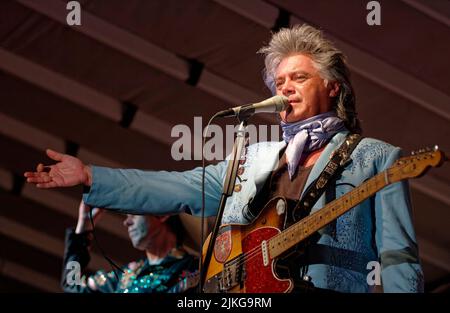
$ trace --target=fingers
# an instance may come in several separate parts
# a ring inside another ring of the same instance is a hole
[[[52,166],[45,166],[41,163],[39,163],[36,168],[36,172],[26,172],[24,173],[24,177],[28,178],[30,177],[34,178],[35,177],[42,177],[45,175],[49,176],[48,175],[49,171],[50,173],[51,167]]]
[[[39,163],[36,168],[36,172],[26,172],[24,173],[24,177],[29,178],[33,178],[31,179],[27,179],[27,182],[31,182],[38,183],[42,182],[38,179],[47,179],[48,174],[51,170],[53,166],[44,166],[44,164],[40,163]],[[52,159],[57,161],[61,161],[64,155],[60,153],[50,149],[46,149],[46,154]],[[37,179],[39,180],[35,180],[35,178]],[[46,182],[48,181],[43,181]]]
[[[61,161],[64,155],[65,154],[62,154],[53,150],[49,149],[47,149],[46,152],[47,156],[56,161]]]
[[[24,175],[24,177],[28,178],[32,178],[44,176],[40,173],[34,172],[25,172]]]
[[[34,177],[35,173],[33,172],[25,172],[24,175],[24,177]]]
[[[24,177],[35,177],[48,176],[48,173],[46,172],[25,172],[24,175]]]
[[[49,174],[44,172],[27,172],[23,175],[28,178],[25,180],[29,183],[33,183],[36,184],[36,187],[41,188],[45,188],[56,187],[57,185]]]
[[[26,176],[27,178],[27,182],[32,183],[47,183],[52,181],[52,179],[48,174],[46,175],[39,174],[33,173],[36,175],[30,176]]]
[[[42,172],[38,173],[28,172],[24,174],[27,178],[26,182],[31,183],[35,183],[37,188],[50,188],[57,187],[57,184],[48,173]]]
[[[46,183],[39,183],[35,186],[38,188],[40,188],[44,189],[58,187],[57,183],[53,181]]]

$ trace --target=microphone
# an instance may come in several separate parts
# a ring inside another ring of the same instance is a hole
[[[249,104],[228,109],[217,113],[215,117],[234,117],[245,118],[250,116],[256,113],[275,113],[283,111],[288,107],[289,103],[288,98],[284,96],[277,95],[258,103]]]

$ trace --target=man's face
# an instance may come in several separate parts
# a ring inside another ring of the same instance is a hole
[[[312,60],[309,56],[302,54],[296,54],[287,57],[282,60],[277,69],[275,79],[277,95],[283,95],[288,97],[290,105],[287,110],[281,112],[280,117],[285,122],[297,122],[331,110],[332,98],[338,90],[332,90],[333,87],[337,89],[336,84],[329,84],[325,87],[325,81],[320,76],[318,71],[314,66]]]
[[[132,215],[127,215],[127,217],[124,221],[124,224],[128,229],[129,236],[134,247],[140,250],[146,250],[154,240],[159,231],[165,226],[163,218],[159,217],[152,216]]]

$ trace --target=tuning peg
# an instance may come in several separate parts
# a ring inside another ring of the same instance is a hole
[[[435,151],[439,150],[439,146],[438,145],[434,145],[433,150],[434,151]]]
[[[428,147],[426,147],[425,150],[426,152],[430,152],[432,150]]]
[[[412,151],[411,154],[412,155],[414,156],[416,153],[416,151]]]

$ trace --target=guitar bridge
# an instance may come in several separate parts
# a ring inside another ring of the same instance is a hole
[[[237,257],[224,264],[224,267],[220,278],[220,288],[221,292],[226,292],[238,285],[242,285],[245,279],[245,275],[244,264],[243,260],[242,255]]]

